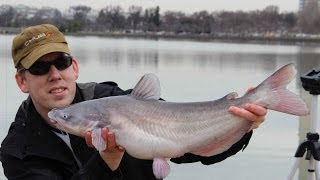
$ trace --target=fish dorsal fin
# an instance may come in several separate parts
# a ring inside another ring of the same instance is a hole
[[[238,96],[239,95],[235,92],[232,92],[223,97],[226,98],[228,100],[232,100],[237,98]]]
[[[160,83],[158,78],[155,74],[149,73],[151,74],[145,74],[139,81],[135,86],[131,94],[132,96],[141,98],[146,99],[154,99],[158,100],[160,97],[160,90],[161,92]]]

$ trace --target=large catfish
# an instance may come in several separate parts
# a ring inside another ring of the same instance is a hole
[[[49,118],[55,122],[58,128],[71,134],[84,137],[86,131],[92,131],[94,137],[93,142],[98,150],[103,150],[106,144],[101,144],[100,128],[107,127],[110,131],[114,132],[117,144],[125,148],[128,154],[139,159],[154,159],[153,168],[154,173],[157,178],[163,178],[169,174],[170,168],[167,162],[167,158],[180,157],[186,153],[190,153],[202,156],[211,156],[225,151],[242,138],[252,125],[250,121],[242,119],[229,113],[227,109],[231,106],[243,107],[247,103],[252,103],[260,105],[268,109],[300,116],[307,115],[309,111],[305,103],[296,95],[286,89],[286,85],[295,77],[296,71],[294,64],[288,64],[283,67],[270,76],[254,89],[241,97],[237,97],[237,94],[233,92],[218,100],[201,102],[168,102],[159,100],[160,96],[160,84],[158,78],[152,74],[147,74],[143,76],[134,88],[131,94],[127,95],[110,97],[86,101],[63,108],[55,109],[49,112]]]

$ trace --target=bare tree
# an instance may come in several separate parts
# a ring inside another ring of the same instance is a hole
[[[1,7],[0,5],[0,9],[3,11],[0,11],[0,26],[5,27],[14,25],[13,24],[14,18],[16,13],[15,9],[11,6],[7,5],[2,5]]]
[[[54,24],[59,27],[63,24],[63,20],[61,12],[57,9],[53,8],[41,8],[43,9],[38,9],[33,18],[28,21],[29,25],[32,25],[46,23]]]
[[[181,12],[167,11],[166,11],[162,17],[162,30],[166,31],[167,32],[173,32],[175,33],[184,32],[186,31],[183,26],[186,21],[185,22],[186,16],[186,14]]]
[[[114,31],[115,30],[120,30],[125,28],[125,18],[123,9],[119,6],[111,6],[111,5],[106,7],[101,10],[97,19],[98,24],[99,23],[106,29]]]
[[[279,26],[278,24],[279,22],[279,7],[274,5],[269,5],[271,6],[268,6],[263,10],[261,15],[263,16],[263,19],[266,24],[266,26],[264,26],[265,31],[276,31]]]
[[[145,10],[144,17],[144,25],[143,29],[146,31],[157,31],[159,29],[160,23],[160,9],[158,5],[156,8],[150,8]]]
[[[133,29],[134,30],[136,30],[139,24],[143,21],[142,14],[142,7],[138,6],[130,6],[128,10],[128,12],[129,16],[128,16],[127,20],[129,27]]]
[[[89,26],[90,23],[87,17],[89,12],[91,11],[91,7],[80,5],[78,6],[71,6],[70,8],[73,13],[73,19],[68,23],[68,27],[67,29],[72,32],[75,31],[85,30],[86,27]]]

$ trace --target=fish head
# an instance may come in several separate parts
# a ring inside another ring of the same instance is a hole
[[[97,110],[96,112],[94,108],[83,108],[80,106],[73,105],[63,108],[57,108],[53,109],[48,113],[48,117],[49,117],[51,122],[55,128],[59,129],[68,133],[82,137],[84,137],[84,136],[86,132],[91,130],[97,128],[105,127],[106,126],[102,120],[101,120],[103,115],[99,112]]]

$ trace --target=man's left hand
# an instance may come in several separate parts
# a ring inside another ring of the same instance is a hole
[[[248,132],[259,127],[261,123],[263,123],[265,119],[265,117],[267,113],[267,109],[261,106],[254,104],[246,103],[248,104],[245,104],[244,108],[240,108],[235,106],[231,106],[228,110],[231,114],[238,116],[246,120],[252,121],[253,123],[251,127]],[[247,93],[253,90],[255,88],[253,87],[249,87],[249,88],[246,93]]]
[[[259,127],[260,124],[264,122],[266,114],[267,114],[267,109],[261,106],[253,104],[247,103],[249,104],[245,104],[244,108],[240,108],[238,107],[232,106],[228,109],[231,114],[238,116],[242,118],[254,122],[249,130],[250,131]]]

